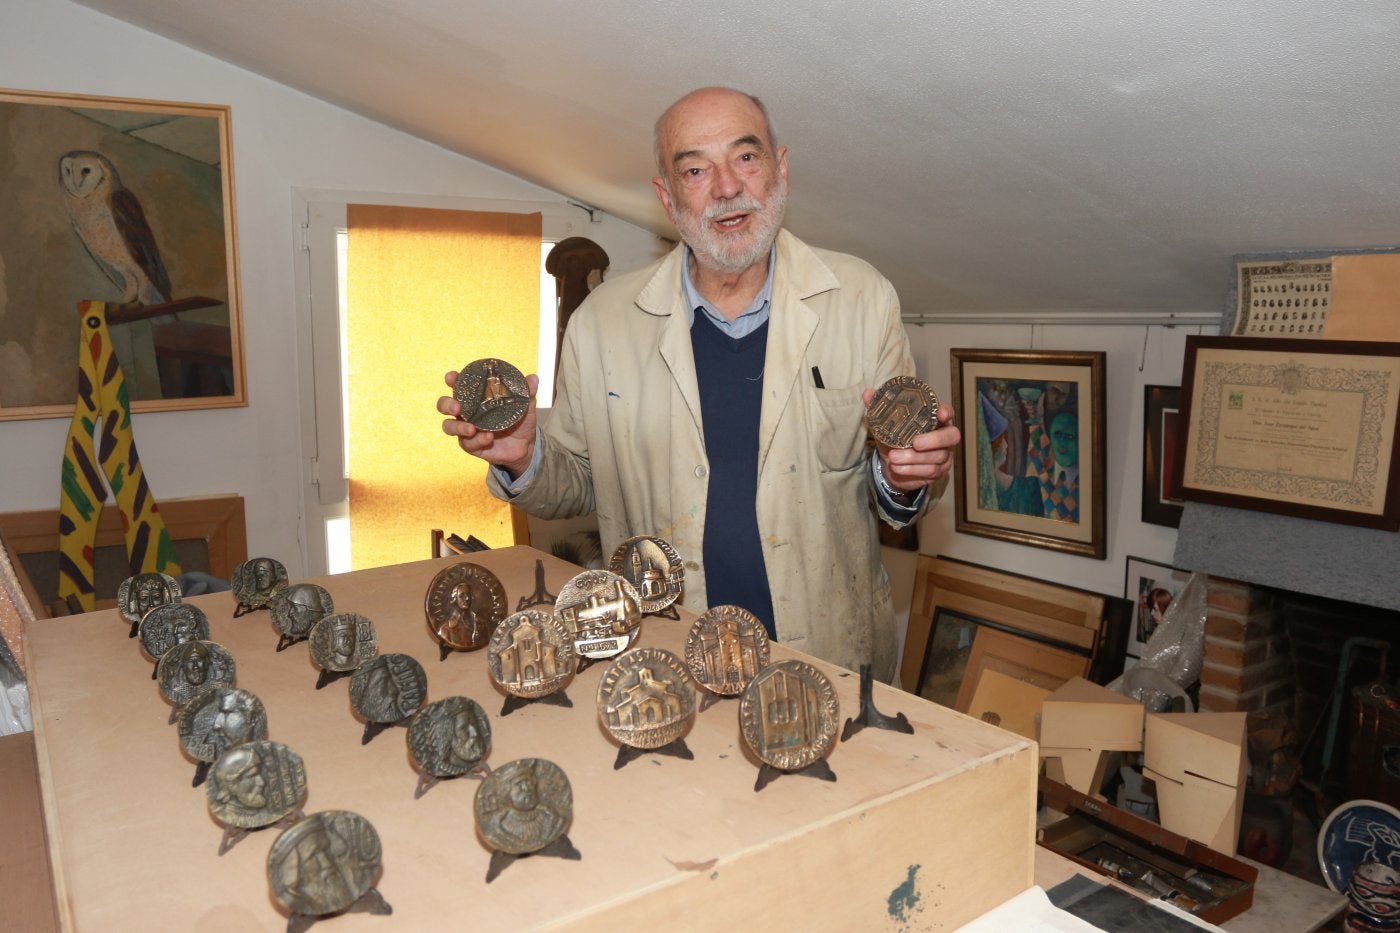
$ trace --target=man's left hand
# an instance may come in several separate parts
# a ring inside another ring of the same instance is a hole
[[[877,441],[877,447],[886,480],[893,488],[903,491],[914,492],[946,478],[953,468],[953,451],[961,441],[960,431],[950,423],[955,411],[949,403],[939,403],[937,423],[934,429],[914,436],[910,448],[892,448]],[[874,389],[867,389],[863,394],[864,403],[868,407],[874,395]]]

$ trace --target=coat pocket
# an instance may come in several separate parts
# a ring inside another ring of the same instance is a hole
[[[821,468],[827,472],[842,471],[854,468],[863,460],[866,438],[864,424],[863,385],[831,389],[812,389],[808,403],[810,423]]]

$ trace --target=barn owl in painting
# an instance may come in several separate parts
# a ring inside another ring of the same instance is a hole
[[[59,159],[59,173],[68,213],[74,229],[89,253],[122,292],[121,303],[163,304],[170,300],[169,277],[138,199],[122,182],[116,169],[106,157],[95,151],[70,151]]]

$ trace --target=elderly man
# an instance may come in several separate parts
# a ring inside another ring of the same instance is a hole
[[[561,353],[558,398],[543,430],[537,433],[534,408],[510,431],[488,433],[458,419],[461,407],[449,396],[438,400],[446,431],[463,449],[495,465],[487,481],[494,493],[533,514],[552,519],[596,510],[605,554],[631,535],[649,534],[669,540],[686,561],[684,605],[699,612],[710,605],[737,604],[758,615],[774,638],[797,649],[850,669],[869,662],[880,679],[892,678],[898,649],[888,581],[880,560],[871,495],[881,518],[898,527],[915,520],[931,498],[925,487],[947,475],[959,432],[947,425],[917,436],[911,448],[868,453],[862,415],[876,386],[914,369],[894,290],[873,268],[855,257],[814,249],[782,229],[789,167],[760,101],[728,88],[704,88],[684,96],[656,123],[653,187],[684,242],[658,263],[598,286],[571,320]],[[952,418],[951,406],[940,405],[940,424]]]

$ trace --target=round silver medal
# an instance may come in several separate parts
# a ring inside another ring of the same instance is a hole
[[[865,413],[865,420],[870,436],[889,447],[904,448],[912,447],[913,437],[937,427],[938,400],[930,386],[913,376],[899,376],[889,380],[876,391]]]
[[[132,624],[137,624],[149,610],[158,605],[181,602],[182,594],[178,581],[173,577],[164,573],[148,572],[129,577],[120,584],[117,593],[117,604],[122,617]]]
[[[616,656],[631,646],[639,634],[642,614],[635,589],[624,577],[606,570],[587,570],[577,575],[561,587],[555,603],[555,614],[573,635],[576,651],[582,656],[596,659]]]
[[[177,602],[159,605],[148,611],[142,619],[139,628],[139,639],[144,650],[152,660],[157,661],[170,649],[177,645],[196,640],[208,640],[210,633],[209,622],[204,612],[192,603]]]
[[[530,396],[527,382],[523,374],[508,362],[494,358],[484,358],[472,362],[459,371],[454,387],[454,397],[461,405],[461,418],[483,430],[492,431],[506,430],[519,422],[528,410]]]
[[[684,565],[679,554],[670,543],[659,537],[646,535],[629,538],[616,549],[610,559],[609,570],[624,577],[632,584],[637,593],[641,610],[645,613],[658,613],[678,601],[683,589]]]
[[[291,913],[315,916],[337,913],[350,907],[372,887],[381,867],[382,851],[379,835],[367,819],[350,811],[332,810],[313,813],[282,832],[273,843],[267,856],[267,877],[274,895]]]
[[[695,690],[689,673],[676,655],[664,649],[643,647],[630,650],[612,661],[599,682],[597,704],[599,717],[608,733],[622,744],[644,749],[660,748],[682,737],[693,723],[696,713]]]
[[[769,662],[770,643],[761,621],[751,612],[736,605],[721,605],[710,608],[697,619],[688,633],[685,649],[686,664],[697,682],[710,692],[725,696],[739,695]]]
[[[253,829],[272,825],[299,807],[306,796],[307,782],[304,764],[300,756],[283,743],[268,741],[253,741],[229,748],[220,755],[208,772],[206,792],[211,813],[222,825],[240,829]]]
[[[493,771],[478,788],[474,800],[474,813],[478,832],[492,849],[514,855],[522,855],[542,849],[562,836],[569,827],[572,817],[572,790],[566,775],[558,765],[540,758],[524,758],[509,762]]]
[[[493,682],[512,695],[525,698],[539,698],[565,687],[578,665],[573,639],[560,620],[551,612],[528,608],[505,618],[492,635],[487,649],[488,669]]]
[[[825,757],[834,744],[839,720],[839,705],[832,682],[813,665],[798,660],[786,660],[769,665],[746,687],[741,697],[739,715],[742,736],[757,757],[774,768],[791,771],[800,770]]]
[[[441,778],[461,775],[481,763],[490,750],[491,728],[486,713],[479,704],[467,697],[454,696],[437,701],[422,708],[410,722],[407,739],[410,752],[419,769],[424,773]]]
[[[337,672],[352,671],[377,654],[377,638],[373,623],[365,616],[355,613],[346,612],[326,616],[313,626],[309,638],[311,657],[323,670]]]

